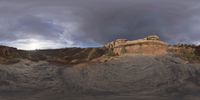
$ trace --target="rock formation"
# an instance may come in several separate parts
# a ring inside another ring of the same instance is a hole
[[[15,48],[3,46],[0,46],[0,57],[13,57],[17,55],[17,49]]]
[[[134,54],[151,55],[163,55],[167,53],[167,44],[162,41],[160,41],[160,38],[158,36],[154,35],[150,36],[149,36],[143,39],[135,40],[130,41],[125,39],[117,39],[117,40],[112,42],[105,45],[105,47],[110,49],[111,48],[112,48],[114,53],[117,55],[121,55],[125,53],[126,54]]]
[[[149,35],[151,36],[147,36],[147,37],[143,39],[146,40],[158,40],[159,42],[160,38],[160,37],[156,35]]]

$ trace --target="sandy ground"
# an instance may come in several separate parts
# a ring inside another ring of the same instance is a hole
[[[66,65],[53,65],[46,62],[32,62],[27,60],[23,60],[19,63],[10,65],[0,65],[0,100],[103,100],[101,99],[108,100],[200,100],[200,64],[184,64],[183,60],[169,56],[161,57],[139,56],[123,56],[104,63],[93,63],[81,64],[72,66]]]

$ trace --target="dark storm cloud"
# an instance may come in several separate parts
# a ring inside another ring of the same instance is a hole
[[[113,3],[104,4],[98,3],[100,5],[95,5],[90,13],[86,16],[82,15],[85,19],[81,28],[86,32],[88,36],[93,36],[96,40],[101,41],[108,41],[111,39],[122,38],[126,38],[133,39],[140,38],[152,32],[157,34],[167,41],[175,41],[173,40],[181,41],[185,40],[189,41],[194,40],[198,40],[199,37],[196,37],[199,33],[193,29],[194,25],[199,27],[199,19],[194,19],[193,20],[194,16],[199,16],[199,12],[196,12],[199,6],[200,1],[194,1],[178,0],[174,1],[170,0],[150,0],[130,1],[121,1]]]
[[[40,37],[42,35],[44,39],[55,39],[55,37],[59,37],[60,36],[58,35],[63,33],[63,28],[61,26],[57,25],[56,25],[50,20],[48,20],[40,18],[30,16],[26,16],[24,17],[19,19],[15,26],[11,31],[18,33],[23,37],[27,38],[28,37],[32,37],[36,36]]]
[[[15,42],[23,39],[26,40],[28,39],[43,40],[49,41],[68,46],[96,46],[101,45],[109,41],[119,38],[123,38],[134,39],[141,38],[152,33],[159,35],[164,40],[171,43],[178,42],[183,42],[198,43],[200,36],[199,30],[200,32],[200,1],[198,0],[9,0],[0,0],[0,38],[2,43],[6,44],[5,41],[9,42],[10,41]]]

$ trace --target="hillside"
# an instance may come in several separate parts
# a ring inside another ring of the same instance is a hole
[[[59,64],[75,64],[80,63],[87,62],[93,59],[100,57],[106,53],[107,52],[106,48],[67,48],[59,49],[35,50],[30,51],[18,50],[15,48],[3,46],[0,46],[0,64],[10,64],[17,63],[22,59],[28,60],[36,62],[41,61],[46,61],[50,63]]]
[[[156,36],[152,36],[143,39],[143,40],[130,41],[122,39],[110,43],[104,47],[94,48],[66,48],[60,49],[38,50],[27,51],[5,46],[0,46],[0,100],[103,100],[101,99],[108,100],[163,100],[200,100],[200,55],[199,46],[189,45],[167,45]]]
[[[93,62],[75,65],[54,65],[47,62],[42,61],[38,62],[32,62],[25,60],[20,61],[20,63],[9,65],[0,65],[0,77],[1,81],[0,90],[0,99],[3,100],[81,100],[98,100],[102,99],[107,100],[116,100],[127,99],[142,100],[184,100],[199,100],[200,96],[199,94],[200,90],[200,69],[199,64],[185,64],[185,61],[171,56],[158,57],[146,56],[141,56],[124,56],[116,57],[108,62],[102,63]]]
[[[168,48],[168,53],[169,53],[175,56],[185,60],[189,62],[187,63],[200,63],[200,46],[185,44],[180,44],[176,45],[169,45]]]

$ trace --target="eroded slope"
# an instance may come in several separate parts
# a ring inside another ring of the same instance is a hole
[[[3,100],[73,100],[83,100],[94,99],[99,100],[103,98],[108,100],[113,99],[113,100],[122,99],[130,99],[136,98],[136,100],[149,100],[150,97],[153,100],[167,100],[172,97],[175,100],[189,99],[194,100],[198,100],[200,97],[200,64],[184,64],[185,62],[183,60],[169,56],[160,57],[142,56],[122,56],[120,57],[116,57],[112,60],[103,63],[91,62],[75,65],[57,65],[51,64],[47,62],[34,62],[27,60],[23,60],[16,64],[10,65],[0,65],[0,99]]]

